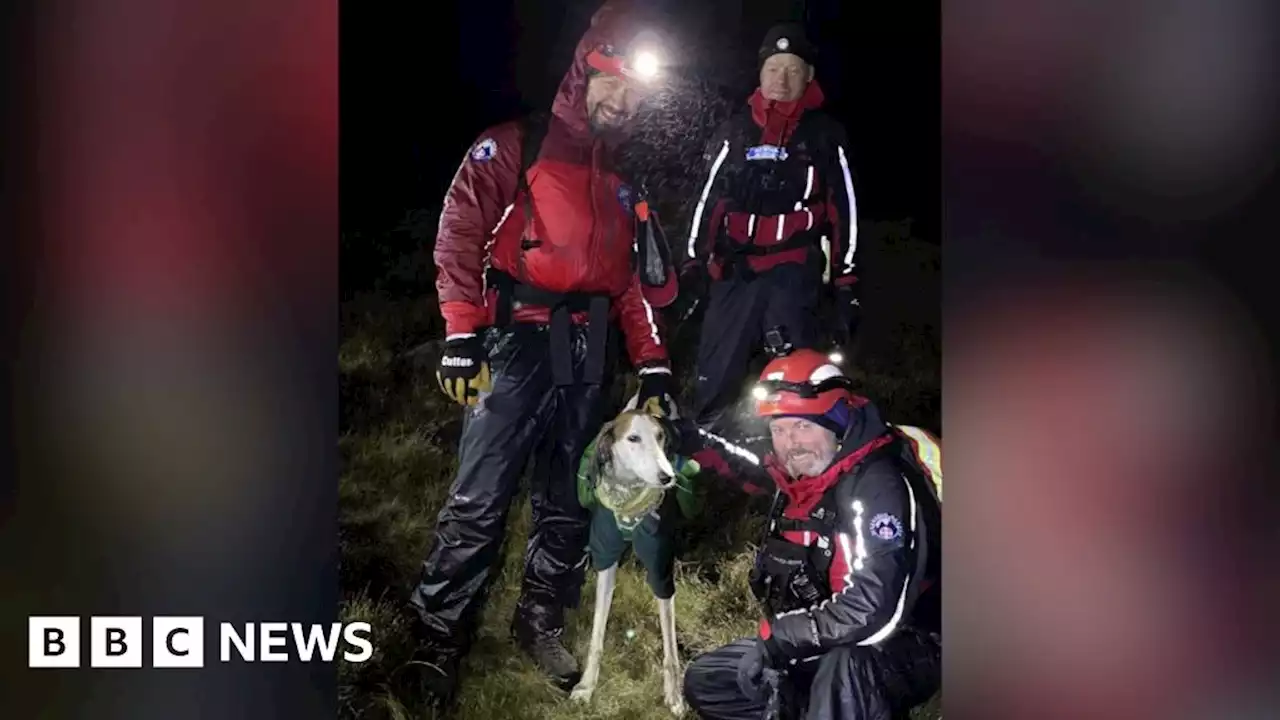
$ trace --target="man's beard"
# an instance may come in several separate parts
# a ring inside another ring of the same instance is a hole
[[[622,132],[626,125],[627,117],[622,111],[618,111],[613,114],[613,120],[605,122],[601,118],[601,110],[599,107],[589,116],[589,124],[593,132],[597,134],[614,134]]]
[[[813,451],[802,452],[789,454],[786,459],[785,464],[788,474],[794,477],[814,477],[821,474],[830,464],[832,458],[823,456]]]

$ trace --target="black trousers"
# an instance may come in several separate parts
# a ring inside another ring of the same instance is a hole
[[[912,628],[905,628],[878,647],[849,646],[832,649],[818,658],[790,669],[784,677],[786,702],[780,720],[895,720],[908,717],[909,709],[928,701],[941,687],[941,647],[937,637]],[[684,687],[686,700],[699,717],[710,720],[754,720],[765,717],[769,692],[763,687],[755,694],[747,694],[738,684],[738,667],[757,640],[743,639],[699,656],[686,669]]]
[[[702,433],[702,444],[708,450],[717,452],[730,469],[718,472],[730,474],[733,481],[747,486],[770,487],[770,483],[740,450],[761,459],[771,447],[764,425],[753,417],[749,387],[753,378],[748,377],[753,359],[762,355],[765,348],[765,332],[776,326],[784,327],[794,347],[814,347],[822,336],[818,315],[822,289],[821,272],[814,264],[791,263],[778,266],[749,279],[737,276],[713,282],[709,288],[706,311],[702,323],[696,363],[697,377],[694,402],[690,416]]]
[[[509,508],[530,456],[535,462],[531,481],[532,527],[527,546],[521,595],[514,620],[515,628],[539,633],[554,632],[564,627],[564,608],[578,606],[587,563],[589,517],[576,496],[576,472],[581,455],[602,424],[609,401],[608,387],[616,355],[617,333],[611,331],[604,385],[555,386],[552,378],[550,333],[547,326],[515,325],[505,330],[490,329],[485,338],[493,381],[492,393],[476,408],[467,410],[458,452],[458,470],[447,500],[438,517],[435,535],[410,600],[423,622],[424,639],[441,650],[465,651],[470,642],[474,620],[484,601],[505,534]],[[586,329],[574,325],[570,340],[575,377],[581,378],[586,351]]]

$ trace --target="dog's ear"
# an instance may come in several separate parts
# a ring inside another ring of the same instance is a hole
[[[603,425],[596,438],[593,468],[596,480],[602,477],[608,477],[612,472],[614,433],[616,420],[611,420]]]

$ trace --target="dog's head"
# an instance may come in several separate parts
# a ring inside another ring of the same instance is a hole
[[[674,448],[674,433],[669,424],[643,411],[625,411],[601,429],[596,448],[597,477],[609,477],[622,481],[633,481],[652,487],[670,488],[675,479],[676,472],[669,458]]]

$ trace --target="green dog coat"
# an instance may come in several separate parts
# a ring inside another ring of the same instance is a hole
[[[701,510],[701,499],[694,490],[694,479],[701,468],[695,460],[677,456],[671,464],[678,474],[672,493],[656,488],[621,489],[598,483],[595,476],[596,444],[594,439],[584,453],[580,463],[577,479],[578,498],[581,505],[592,513],[588,548],[594,569],[599,572],[620,562],[628,545],[632,546],[646,573],[647,584],[659,599],[670,598],[674,593],[675,532],[680,518],[691,519]]]

